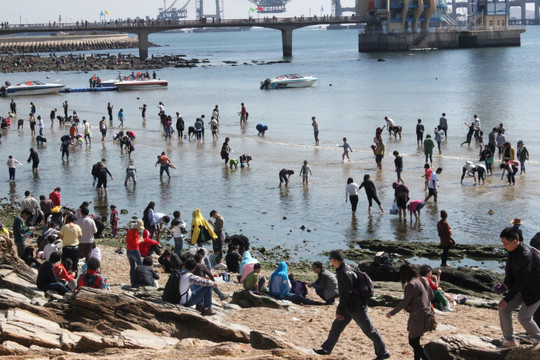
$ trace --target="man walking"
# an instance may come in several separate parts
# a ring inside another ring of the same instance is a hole
[[[445,113],[442,113],[442,115],[440,118],[439,123],[440,129],[444,131],[445,139],[447,139],[447,133],[448,125],[446,115]]]
[[[518,235],[511,227],[507,227],[500,234],[501,241],[504,247],[508,252],[508,256],[506,264],[505,279],[501,285],[501,289],[505,294],[504,298],[498,304],[500,324],[504,339],[502,347],[507,348],[512,348],[520,346],[513,333],[512,312],[519,307],[518,320],[528,334],[535,342],[537,348],[540,341],[540,329],[533,319],[533,315],[540,305],[540,256],[528,245],[519,241]]]
[[[324,355],[330,354],[338,340],[340,335],[347,325],[354,319],[364,333],[374,344],[376,356],[375,360],[389,359],[390,356],[380,335],[373,325],[367,313],[367,304],[366,300],[353,292],[357,280],[356,275],[350,267],[345,264],[341,250],[332,250],[330,253],[330,260],[332,264],[336,269],[336,275],[338,282],[339,296],[340,300],[336,312],[336,316],[327,339],[320,349],[313,349],[317,354]]]

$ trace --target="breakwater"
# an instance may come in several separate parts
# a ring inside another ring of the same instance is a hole
[[[97,35],[70,35],[48,36],[18,37],[4,37],[0,38],[0,53],[6,54],[27,53],[44,53],[70,51],[97,50],[138,48],[138,37],[130,37],[126,34],[99,34]],[[150,45],[155,47],[155,44]]]

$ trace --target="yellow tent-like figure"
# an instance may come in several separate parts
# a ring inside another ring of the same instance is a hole
[[[192,221],[191,232],[192,232],[191,239],[191,244],[193,245],[197,243],[204,243],[213,239],[217,239],[217,236],[207,221],[202,215],[198,208],[193,211],[192,216]]]

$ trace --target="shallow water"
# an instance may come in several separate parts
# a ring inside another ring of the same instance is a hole
[[[447,209],[456,242],[499,244],[498,233],[516,216],[524,219],[523,234],[528,240],[536,233],[535,216],[540,210],[538,163],[535,159],[540,149],[535,132],[529,131],[540,90],[535,81],[540,73],[534,59],[540,49],[539,28],[530,26],[522,38],[522,47],[376,54],[361,54],[356,51],[356,31],[328,31],[304,29],[294,32],[293,57],[291,64],[227,66],[220,61],[281,60],[280,32],[266,30],[232,33],[181,34],[154,34],[150,40],[166,46],[150,49],[153,54],[185,54],[189,57],[208,58],[213,66],[184,69],[166,69],[158,71],[158,76],[169,80],[169,89],[140,92],[73,93],[64,95],[16,98],[20,116],[29,112],[29,102],[33,100],[45,122],[46,147],[38,150],[41,160],[39,178],[33,178],[29,164],[18,168],[16,185],[10,186],[5,164],[1,194],[15,199],[29,189],[36,195],[47,194],[56,186],[62,186],[62,201],[75,208],[84,200],[92,201],[93,211],[105,215],[110,204],[130,210],[119,218],[121,226],[140,214],[148,202],[154,199],[158,213],[181,210],[187,221],[196,207],[206,216],[214,208],[224,216],[228,234],[243,232],[258,246],[269,248],[279,245],[298,250],[299,257],[319,259],[321,251],[344,247],[366,238],[430,241],[437,241],[436,224],[439,210]],[[362,189],[357,217],[351,220],[350,205],[344,203],[346,179],[351,176],[359,183],[365,173],[370,173],[377,186],[379,197],[387,210],[393,201],[392,183],[395,179],[392,151],[397,150],[404,155],[404,179],[409,187],[411,200],[424,198],[423,156],[416,146],[415,127],[417,118],[422,118],[428,134],[435,127],[442,112],[446,112],[449,120],[449,139],[443,146],[443,156],[434,156],[434,167],[442,166],[438,206],[429,201],[418,224],[400,223],[394,215],[381,216],[375,207],[371,218],[367,216],[367,203]],[[531,154],[526,176],[517,176],[517,185],[509,188],[496,169],[485,186],[473,186],[470,178],[460,185],[461,169],[466,160],[477,160],[477,147],[459,147],[467,132],[462,121],[470,121],[475,113],[481,118],[486,140],[488,129],[503,121],[507,139],[514,145],[522,138]],[[205,143],[183,140],[164,141],[157,115],[157,101],[164,101],[168,113],[181,112],[188,127],[202,113],[209,120],[214,105],[218,103],[221,111],[220,139],[214,143],[207,125]],[[69,129],[49,128],[49,112],[54,106],[60,110],[63,100],[93,125],[93,146],[78,148],[67,165],[61,163],[58,139]],[[114,103],[115,115],[122,106],[126,115],[126,126],[137,134],[131,161],[139,171],[136,190],[123,187],[125,168],[131,160],[112,142],[114,129],[110,129],[107,141],[101,145],[97,123],[106,112],[107,101]],[[384,116],[389,116],[404,128],[402,140],[391,140],[384,134],[387,152],[381,172],[377,172],[370,147],[376,126],[384,126]],[[259,91],[259,80],[288,72],[317,76],[320,80],[313,88],[270,91]],[[23,133],[14,127],[3,137],[0,149],[4,162],[9,154],[24,162],[33,143],[26,123]],[[8,74],[1,79],[13,82],[46,78],[61,81],[70,87],[84,87],[92,73],[52,73]],[[107,165],[114,177],[107,197],[100,197],[92,187],[91,165],[103,157],[107,158]],[[231,170],[224,166],[219,154],[222,140],[230,136],[233,158],[248,152],[253,158],[251,168]],[[158,168],[154,167],[156,156],[164,150],[178,168],[172,171],[172,179],[160,181]],[[303,160],[308,160],[313,172],[309,188],[302,186],[299,171]],[[351,162],[342,163],[339,145],[345,135],[354,150]],[[283,167],[296,171],[288,188],[278,188],[278,173]],[[237,112],[244,101],[250,114],[248,128],[240,130]],[[311,118],[314,114],[319,121],[321,145],[314,147]],[[265,138],[257,137],[256,123],[266,123],[269,127]],[[138,109],[145,102],[148,106],[146,125],[142,121]],[[116,78],[117,72],[102,71],[97,74],[103,79]],[[2,112],[9,111],[9,99],[0,101]]]

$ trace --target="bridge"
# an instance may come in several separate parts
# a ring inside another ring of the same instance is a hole
[[[516,7],[520,7],[521,11],[521,19],[509,19],[509,24],[514,25],[522,24],[523,25],[536,25],[540,24],[540,0],[509,0],[508,3],[509,8]],[[451,4],[452,8],[452,15],[456,16],[458,8],[467,8],[471,5],[469,0],[447,0],[448,4]],[[526,19],[526,4],[534,4],[534,19]],[[494,1],[504,3],[504,0],[496,0]]]
[[[343,16],[337,17],[327,16],[319,17],[315,16],[311,17],[280,18],[272,17],[241,19],[209,19],[203,18],[199,20],[132,20],[126,21],[90,22],[35,24],[2,25],[0,29],[0,35],[20,33],[50,32],[51,33],[84,31],[133,33],[138,36],[139,56],[142,60],[148,58],[148,49],[149,45],[148,34],[178,29],[199,28],[251,27],[255,26],[280,30],[282,35],[282,41],[283,57],[292,57],[292,33],[294,29],[315,25],[358,23],[366,23],[371,22],[375,20],[357,16]]]

